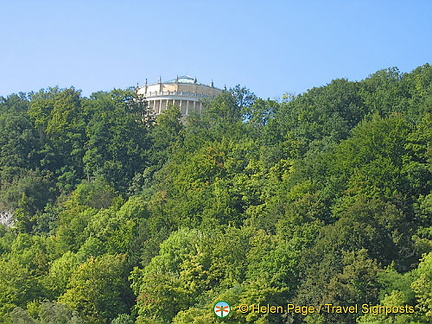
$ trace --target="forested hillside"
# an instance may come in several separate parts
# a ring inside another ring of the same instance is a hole
[[[238,86],[205,103],[204,113],[183,119],[175,106],[155,118],[147,117],[146,102],[131,89],[95,93],[86,98],[76,89],[51,88],[32,93],[19,93],[0,98],[0,208],[5,226],[0,224],[0,323],[111,323],[116,324],[143,323],[432,323],[432,66],[426,64],[409,73],[401,73],[395,68],[379,71],[358,82],[340,79],[298,95],[286,95],[279,101],[260,99],[249,90]],[[219,319],[212,310],[217,301],[225,301],[232,307],[229,316]],[[284,306],[283,312],[257,311],[258,306]],[[313,304],[315,312],[304,310]]]

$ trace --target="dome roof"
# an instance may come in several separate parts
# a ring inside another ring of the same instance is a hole
[[[177,83],[175,82],[182,83],[188,83],[192,84],[194,83],[198,83],[196,78],[190,76],[184,75],[183,76],[179,76],[175,79],[170,80],[165,82],[166,83]]]

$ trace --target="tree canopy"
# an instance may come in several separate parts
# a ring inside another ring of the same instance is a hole
[[[2,220],[0,227],[0,323],[11,323],[367,323],[432,323],[432,66],[426,64],[409,73],[402,73],[396,68],[381,70],[360,81],[339,79],[297,95],[284,95],[282,100],[261,99],[240,84],[203,103],[203,112],[184,117],[175,105],[154,118],[148,115],[146,102],[133,88],[95,93],[86,98],[75,88],[50,88],[27,94],[19,93],[0,98],[0,209]],[[220,320],[212,311],[217,301],[226,301],[232,308],[228,317]],[[320,312],[288,311],[287,304],[307,306],[333,305]],[[282,312],[253,312],[254,305],[284,307]],[[340,310],[356,306],[357,312]]]

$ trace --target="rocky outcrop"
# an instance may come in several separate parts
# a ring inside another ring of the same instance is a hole
[[[13,225],[13,212],[10,210],[1,210],[0,213],[0,223],[10,227],[14,226]]]

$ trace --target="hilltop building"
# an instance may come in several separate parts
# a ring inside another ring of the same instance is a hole
[[[150,109],[157,115],[166,110],[170,104],[178,106],[183,116],[189,115],[193,111],[198,112],[202,112],[202,100],[206,98],[213,98],[222,92],[222,90],[214,87],[213,82],[209,85],[207,85],[197,82],[197,79],[189,76],[180,76],[175,79],[163,82],[162,83],[161,77],[158,82],[153,84],[146,84],[143,86],[138,88],[138,94],[144,95],[148,103]]]

